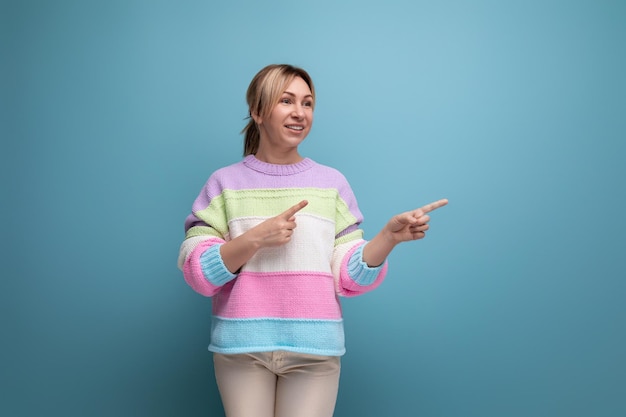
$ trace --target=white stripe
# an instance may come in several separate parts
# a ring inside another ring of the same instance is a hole
[[[306,213],[296,215],[296,227],[290,241],[286,244],[281,246],[262,248],[246,263],[243,270],[252,272],[305,271],[331,273],[330,267],[335,237],[335,225],[333,221]],[[247,217],[233,220],[229,223],[230,235],[234,237],[238,236],[267,219],[266,218],[254,217]]]

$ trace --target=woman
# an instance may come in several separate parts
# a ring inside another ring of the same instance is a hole
[[[268,65],[254,77],[247,91],[250,119],[245,129],[244,160],[214,172],[200,192],[185,223],[186,237],[180,249],[179,265],[188,284],[200,294],[213,297],[213,307],[210,351],[214,352],[215,375],[227,417],[332,417],[338,389],[341,356],[345,353],[343,325],[339,297],[360,295],[377,287],[386,275],[386,257],[398,243],[423,238],[428,228],[429,212],[448,203],[444,199],[415,210],[394,216],[372,240],[365,242],[360,225],[363,218],[348,182],[340,172],[300,155],[298,148],[311,129],[315,102],[315,86],[305,70],[288,65]]]

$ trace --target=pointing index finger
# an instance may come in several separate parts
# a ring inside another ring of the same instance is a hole
[[[421,209],[423,213],[427,213],[444,206],[448,204],[448,200],[446,199],[440,199],[440,200],[433,202],[422,207],[421,208]]]
[[[308,205],[308,201],[307,200],[303,200],[291,207],[281,214],[281,216],[287,219],[289,219],[292,217],[299,211],[307,205]]]

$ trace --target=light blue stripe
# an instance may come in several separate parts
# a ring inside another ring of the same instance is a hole
[[[360,286],[366,286],[371,285],[375,281],[384,265],[384,262],[382,265],[375,267],[370,267],[362,260],[362,256],[364,245],[360,245],[353,253],[348,262],[347,268],[349,276]]]
[[[309,320],[264,318],[260,319],[227,319],[213,316],[212,321],[212,327],[210,351],[226,354],[244,353],[283,350],[310,354],[330,356],[342,356],[345,352],[343,320]]]
[[[216,286],[221,286],[232,280],[236,277],[236,274],[232,274],[226,267],[221,257],[220,252],[221,243],[211,246],[204,252],[200,255],[200,264],[204,275],[210,283]]]

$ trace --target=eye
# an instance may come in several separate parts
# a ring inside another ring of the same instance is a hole
[[[283,104],[289,104],[291,103],[291,99],[287,98],[283,98],[279,101]]]

